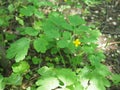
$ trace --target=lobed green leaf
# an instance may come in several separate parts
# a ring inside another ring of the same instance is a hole
[[[74,16],[69,16],[68,18],[71,25],[75,26],[82,25],[86,24],[87,23],[83,20],[85,19],[83,19],[77,15],[72,15]]]
[[[32,27],[25,27],[23,28],[17,28],[18,31],[20,31],[20,33],[24,35],[37,36],[39,32],[39,30],[37,30]]]
[[[34,47],[37,52],[45,53],[47,49],[48,41],[43,38],[36,38],[38,39],[34,40],[34,44],[33,42]]]
[[[68,41],[63,39],[64,40],[60,40],[57,42],[57,46],[60,48],[64,48],[68,47],[68,43],[69,45]]]
[[[28,62],[24,61],[23,61],[13,64],[12,69],[14,73],[19,73],[20,74],[25,73],[28,69],[29,71],[30,66],[29,66]]]
[[[4,78],[0,73],[0,90],[4,90],[5,86]]]
[[[12,73],[10,76],[5,78],[4,81],[7,85],[21,85],[22,83],[23,78],[20,74]]]
[[[29,5],[26,7],[20,8],[20,14],[26,16],[32,16],[34,14],[35,8],[34,6],[30,5]]]
[[[18,40],[17,41],[10,45],[10,47],[7,51],[7,58],[12,59],[14,57],[15,57],[15,61],[18,62],[24,59],[27,54],[30,43],[30,39],[28,38],[22,38]]]
[[[36,82],[37,87],[38,86],[40,86],[36,89],[39,90],[41,89],[39,88],[44,88],[41,90],[50,90],[54,89],[59,86],[59,80],[55,77],[48,77],[40,79]]]

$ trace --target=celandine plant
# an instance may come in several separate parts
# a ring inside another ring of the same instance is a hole
[[[39,53],[40,53],[53,56],[58,57],[58,59],[57,64],[52,57],[48,58],[53,59],[51,62],[54,66],[53,65],[51,69],[51,64],[49,63],[49,59],[46,63],[47,67],[40,68],[38,71],[39,74],[42,75],[38,81],[36,83],[37,87],[38,86],[37,90],[51,90],[57,88],[72,90],[81,89],[82,90],[87,89],[85,90],[90,90],[91,87],[95,90],[105,90],[105,87],[109,87],[110,85],[109,81],[107,80],[107,76],[111,74],[110,73],[105,65],[101,63],[104,58],[104,57],[103,53],[99,50],[97,50],[97,46],[96,42],[98,37],[99,37],[100,33],[98,30],[93,30],[88,26],[86,26],[86,24],[85,20],[80,17],[76,15],[65,17],[62,15],[58,13],[53,12],[49,14],[47,18],[46,18],[42,21],[42,25],[40,30],[35,29],[34,26],[30,27],[27,27],[19,28],[21,34],[23,34],[26,36],[21,38],[12,44],[11,45],[7,52],[7,57],[11,59],[11,58],[15,57],[15,61],[16,61],[15,65],[13,65],[13,72],[15,73],[19,73],[24,72],[24,70],[23,65],[25,64],[27,65],[27,64],[24,59],[26,55],[27,57],[28,50],[30,47],[30,43],[32,43],[34,48],[38,54]],[[26,66],[26,70],[29,68],[29,64],[27,69],[27,66]],[[35,37],[33,39],[29,38],[31,37]],[[25,63],[23,64],[17,64],[18,63]],[[30,35],[27,38],[26,35]],[[50,82],[55,82],[51,84]],[[44,60],[41,62],[45,62]],[[41,69],[46,69],[44,70]]]
[[[34,43],[34,45],[35,49],[39,52],[44,53],[49,49],[51,54],[54,54],[61,57],[59,57],[59,62],[61,66],[63,63],[63,67],[59,68],[58,69],[55,64],[54,66],[57,68],[54,68],[44,67],[39,69],[38,72],[42,76],[36,83],[37,86],[40,86],[36,89],[41,90],[41,89],[46,90],[51,90],[57,88],[68,90],[93,90],[105,90],[105,88],[110,86],[110,82],[107,79],[110,74],[110,73],[106,66],[103,64],[102,63],[105,57],[101,50],[99,50],[98,51],[96,42],[98,37],[99,37],[100,33],[98,30],[93,30],[88,26],[86,26],[86,22],[80,17],[76,15],[65,17],[63,15],[56,13],[51,13],[48,17],[43,23],[42,29],[43,27],[43,32],[39,38],[40,39],[44,39],[45,42],[43,43],[41,42],[44,47],[44,51],[43,48],[39,45],[35,45],[38,43]],[[38,39],[34,41],[40,43],[40,41]],[[55,83],[50,84],[51,81]],[[47,84],[45,84],[44,80],[45,80]]]

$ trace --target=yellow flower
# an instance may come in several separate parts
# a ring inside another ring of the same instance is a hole
[[[80,39],[76,39],[76,40],[72,42],[74,43],[77,48],[79,44],[80,46],[81,42],[78,40]]]

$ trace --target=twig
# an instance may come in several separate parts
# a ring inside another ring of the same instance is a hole
[[[120,44],[120,41],[116,42],[110,42],[109,45],[118,44]]]

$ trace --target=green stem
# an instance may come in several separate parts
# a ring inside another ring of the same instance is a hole
[[[63,65],[65,66],[63,67],[66,67],[64,58],[63,57],[60,50],[57,48],[58,50],[58,52],[62,60]]]

